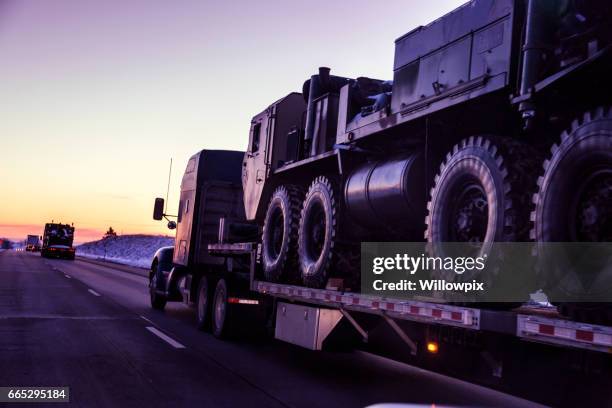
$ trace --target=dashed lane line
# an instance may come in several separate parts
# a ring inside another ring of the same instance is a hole
[[[182,344],[173,339],[154,327],[150,326],[147,326],[146,329],[166,342],[176,349],[182,349],[187,348]]]
[[[139,317],[146,321],[152,324],[154,324],[151,320],[146,317],[142,315],[138,315],[141,316]]]
[[[102,296],[101,295],[92,289],[88,289],[88,293],[89,292],[93,295],[98,297]]]

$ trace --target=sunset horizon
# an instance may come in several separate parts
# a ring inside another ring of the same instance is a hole
[[[167,206],[169,213],[176,213],[181,176],[189,157],[202,149],[245,150],[251,117],[288,92],[301,90],[302,83],[321,66],[330,66],[334,75],[392,79],[393,40],[416,26],[460,5],[460,0],[444,0],[434,6],[420,0],[410,4],[397,0],[385,4],[386,24],[373,30],[355,30],[349,33],[335,23],[345,15],[347,6],[319,1],[312,4],[273,2],[256,5],[246,1],[219,6],[208,2],[188,1],[179,8],[163,1],[101,2],[64,0],[52,3],[7,0],[0,2],[0,51],[4,57],[0,70],[4,83],[0,113],[0,136],[3,151],[0,174],[7,175],[0,182],[0,236],[22,241],[29,234],[41,234],[44,224],[53,220],[74,224],[76,240],[81,243],[102,236],[111,225],[117,232],[172,235],[165,222],[151,220],[154,197],[166,197],[170,158],[173,162]],[[381,11],[375,5],[361,0],[351,6],[353,25],[368,27],[371,14]],[[308,28],[315,17],[321,28],[313,32]],[[251,92],[255,83],[269,84]],[[326,7],[323,16],[316,10]]]

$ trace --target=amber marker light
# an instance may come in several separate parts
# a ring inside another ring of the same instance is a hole
[[[428,342],[427,343],[427,351],[433,354],[437,353],[439,349],[438,344],[435,342],[430,342],[432,341]]]

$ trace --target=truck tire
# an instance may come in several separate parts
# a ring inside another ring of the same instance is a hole
[[[210,325],[211,304],[210,299],[210,293],[209,282],[206,276],[202,276],[200,280],[198,286],[197,297],[196,302],[196,325],[199,330],[205,330],[209,329]]]
[[[338,254],[337,236],[338,230],[339,205],[335,187],[327,177],[321,176],[315,179],[310,186],[305,198],[300,220],[298,238],[298,251],[300,268],[303,284],[308,287],[319,288],[325,287],[331,266],[335,264]]]
[[[529,237],[531,198],[536,187],[533,172],[536,168],[539,155],[531,147],[508,138],[488,135],[465,139],[454,147],[440,167],[440,172],[436,175],[427,209],[425,238],[430,242],[492,242],[527,241]],[[489,220],[489,214],[493,216],[493,220]]]
[[[212,311],[212,332],[215,337],[220,338],[228,338],[232,336],[234,323],[233,319],[233,315],[231,306],[228,302],[228,287],[225,279],[220,279],[218,280],[213,298]]]
[[[533,175],[539,161],[539,153],[529,146],[505,137],[485,135],[465,139],[455,146],[440,167],[440,171],[435,177],[427,209],[425,237],[428,243],[461,242],[500,242],[529,241],[531,198],[537,187]],[[498,309],[510,309],[522,304],[518,302],[479,303],[480,306]],[[492,270],[484,280],[487,287],[500,278]],[[527,293],[520,293],[524,296],[527,301]]]
[[[151,268],[151,276],[149,288],[150,292],[150,303],[152,308],[156,310],[164,310],[166,305],[167,301],[166,297],[157,293],[159,271],[158,270],[158,263],[154,262]]]
[[[562,313],[577,320],[593,323],[609,324],[612,320],[610,304],[601,302],[583,303],[585,296],[581,285],[575,285],[583,279],[597,279],[597,286],[603,290],[610,287],[612,276],[605,271],[589,278],[583,275],[575,279],[567,279],[566,271],[573,269],[560,257],[554,257],[550,248],[545,245],[546,242],[612,242],[612,109],[608,107],[600,107],[591,112],[586,112],[581,119],[573,121],[569,130],[562,133],[560,142],[552,146],[550,159],[543,161],[544,174],[538,180],[539,191],[533,197],[535,208],[532,215],[534,222],[531,236],[536,242],[536,251],[539,261],[547,263],[546,274],[543,278],[549,287],[554,287],[563,297],[574,301],[562,303],[559,308]]]
[[[262,239],[262,260],[264,277],[267,281],[276,282],[290,279],[290,269],[295,270],[297,257],[297,241],[301,201],[302,197],[298,188],[291,186],[282,185],[277,188],[272,195],[264,220]]]

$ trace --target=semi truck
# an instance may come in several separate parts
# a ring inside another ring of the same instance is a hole
[[[41,250],[40,241],[40,237],[37,235],[28,235],[26,241],[25,251],[37,252]]]
[[[591,384],[609,380],[609,354],[612,347],[610,303],[566,300],[552,305],[438,303],[377,296],[360,291],[360,243],[365,242],[485,243],[496,242],[532,242],[537,258],[550,242],[609,242],[612,237],[612,131],[611,69],[612,10],[605,1],[473,0],[427,25],[415,28],[396,40],[392,80],[337,77],[324,67],[304,82],[301,93],[289,93],[252,118],[246,152],[202,150],[189,159],[182,181],[176,222],[164,212],[164,199],[156,198],[153,219],[168,219],[170,228],[177,228],[175,247],[159,249],[152,261],[149,284],[152,308],[163,309],[167,301],[181,301],[196,306],[197,326],[219,337],[231,336],[245,326],[245,316],[260,315],[278,339],[317,350],[334,341],[372,344],[394,338],[411,359],[448,370],[468,364],[474,371],[484,370],[493,378],[536,375],[539,371],[525,368],[528,363],[561,369],[566,365],[599,375]],[[568,294],[575,293],[575,282],[557,279],[550,273],[542,289],[557,288]]]
[[[73,225],[52,222],[45,224],[44,233],[42,240],[41,256],[47,258],[61,258],[71,260],[75,260],[75,249],[73,246],[74,235],[75,229]]]

